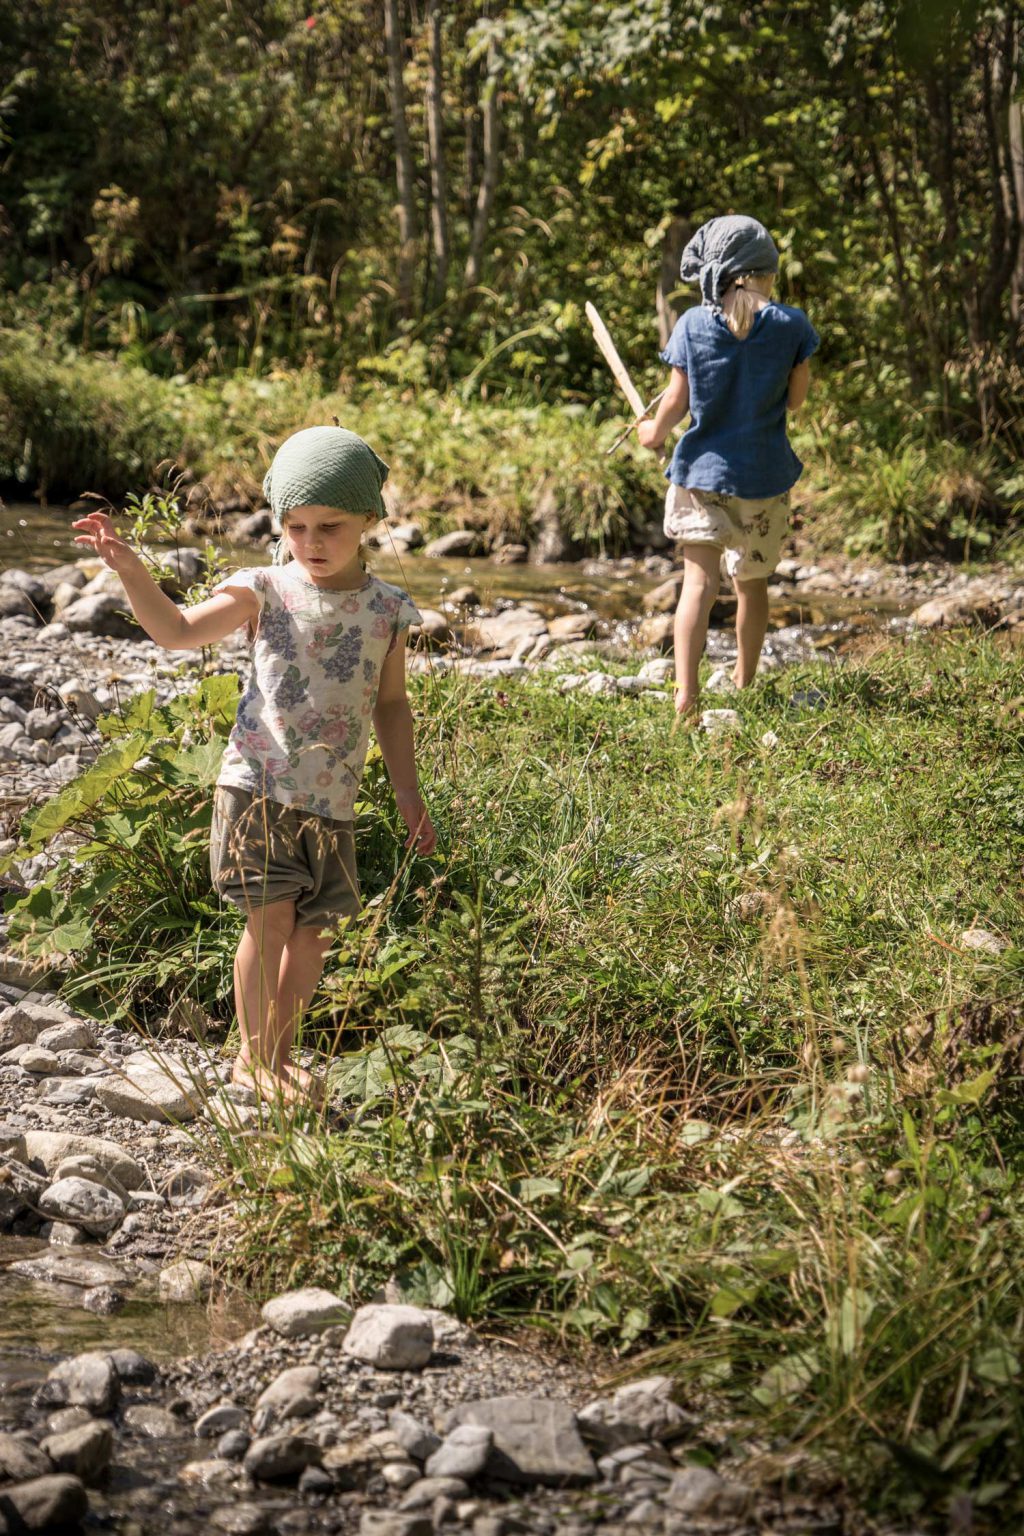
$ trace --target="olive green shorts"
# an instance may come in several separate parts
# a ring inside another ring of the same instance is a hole
[[[320,817],[232,786],[218,785],[215,790],[210,847],[211,876],[215,890],[224,898],[247,913],[277,902],[294,901],[298,926],[326,928],[359,912],[360,902],[352,823]]]

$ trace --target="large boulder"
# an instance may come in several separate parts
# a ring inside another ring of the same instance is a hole
[[[509,656],[524,639],[535,639],[547,633],[548,625],[543,616],[526,607],[519,606],[510,608],[492,616],[475,618],[466,628],[465,634],[468,642],[481,650],[489,652],[496,659]]]
[[[126,598],[104,593],[99,593],[92,595],[80,595],[61,611],[61,621],[70,632],[117,638],[138,638],[141,633],[140,627],[133,618]]]
[[[127,1191],[139,1190],[148,1180],[142,1167],[115,1143],[102,1138],[72,1133],[28,1130],[23,1133],[25,1159],[30,1164],[39,1164],[46,1173],[55,1177],[59,1168],[67,1159],[82,1157],[92,1159],[99,1170],[111,1175]]]
[[[429,1314],[420,1308],[405,1305],[371,1304],[359,1309],[354,1316],[344,1340],[343,1348],[345,1353],[380,1369],[417,1370],[428,1362],[433,1348],[433,1324]]]
[[[50,1371],[40,1391],[41,1400],[49,1404],[85,1407],[98,1414],[108,1414],[117,1404],[120,1397],[120,1381],[115,1367],[109,1355],[93,1351],[87,1351],[64,1361]]]
[[[77,1176],[68,1176],[60,1179],[43,1192],[40,1198],[40,1208],[44,1215],[55,1221],[66,1222],[96,1238],[106,1238],[119,1226],[125,1215],[125,1203],[117,1193],[101,1184],[92,1182]]]
[[[33,1532],[50,1533],[77,1528],[88,1511],[88,1496],[82,1481],[71,1475],[54,1474],[5,1488],[0,1496],[0,1515],[5,1521],[4,1529]],[[16,1520],[9,1519],[13,1511]]]
[[[198,1091],[175,1063],[156,1057],[129,1062],[124,1075],[108,1076],[97,1080],[96,1096],[106,1108],[116,1115],[135,1120],[183,1124],[195,1119],[202,1107]]]
[[[351,1316],[351,1309],[339,1296],[320,1288],[311,1287],[282,1294],[269,1300],[262,1309],[261,1316],[263,1322],[281,1336],[289,1338],[319,1334],[332,1327],[346,1324]]]
[[[449,1429],[459,1424],[473,1424],[490,1428],[494,1435],[486,1470],[489,1477],[515,1484],[539,1484],[559,1487],[584,1485],[598,1478],[598,1470],[579,1433],[575,1415],[569,1405],[555,1399],[502,1396],[461,1404],[448,1415],[447,1425]]]
[[[483,553],[483,543],[479,534],[472,530],[456,530],[437,537],[426,544],[423,551],[424,555],[435,558],[472,557]]]

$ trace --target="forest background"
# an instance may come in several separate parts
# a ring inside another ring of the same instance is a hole
[[[648,397],[660,386],[657,352],[675,315],[694,298],[677,284],[679,250],[703,219],[734,209],[753,213],[773,229],[784,256],[778,296],[808,308],[823,338],[815,402],[800,432],[820,541],[892,555],[1006,550],[1024,499],[1021,346],[1024,267],[1019,4],[972,0],[694,4],[694,0],[542,0],[524,7],[487,0],[332,0],[329,4],[48,0],[20,8],[5,1],[0,40],[0,479],[54,495],[135,490],[169,451],[225,497],[255,495],[268,440],[301,420],[361,411],[438,528],[456,511],[524,532],[548,488],[572,538],[614,546],[656,511],[650,466],[629,450],[602,464],[591,428],[621,408],[582,313],[587,298],[597,305]]]

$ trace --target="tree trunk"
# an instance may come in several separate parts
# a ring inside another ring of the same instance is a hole
[[[1011,101],[1009,108],[1008,138],[1012,178],[1018,210],[1024,213],[1024,107],[1020,101]],[[1017,253],[1011,288],[1011,316],[1019,328],[1024,322],[1024,226],[1018,233]]]
[[[441,13],[441,0],[427,0],[427,23],[429,46],[429,61],[426,89],[426,115],[431,187],[431,235],[434,260],[433,295],[435,305],[442,303],[446,295],[450,254],[447,215],[447,178],[443,126],[443,87]]]
[[[483,170],[477,193],[469,250],[464,276],[466,289],[475,288],[480,283],[483,250],[490,221],[498,178],[498,159],[499,125],[497,57],[492,47],[488,61],[488,68],[481,100],[481,110],[483,126]]]
[[[662,246],[662,253],[656,300],[659,337],[659,349],[664,350],[680,313],[678,291],[681,287],[680,268],[682,253],[693,231],[689,221],[680,217],[674,217],[666,230]]]
[[[414,174],[407,119],[403,67],[403,41],[400,22],[399,0],[384,0],[385,39],[389,78],[398,198],[397,212],[399,235],[398,274],[398,305],[403,318],[411,315],[416,258],[417,224],[414,191]]]

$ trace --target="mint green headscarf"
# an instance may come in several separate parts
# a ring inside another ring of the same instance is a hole
[[[282,521],[290,511],[302,506],[331,506],[352,515],[384,517],[381,489],[390,469],[362,438],[349,430],[334,426],[322,426],[301,430],[285,440],[278,449],[263,482],[263,491],[276,518]]]

